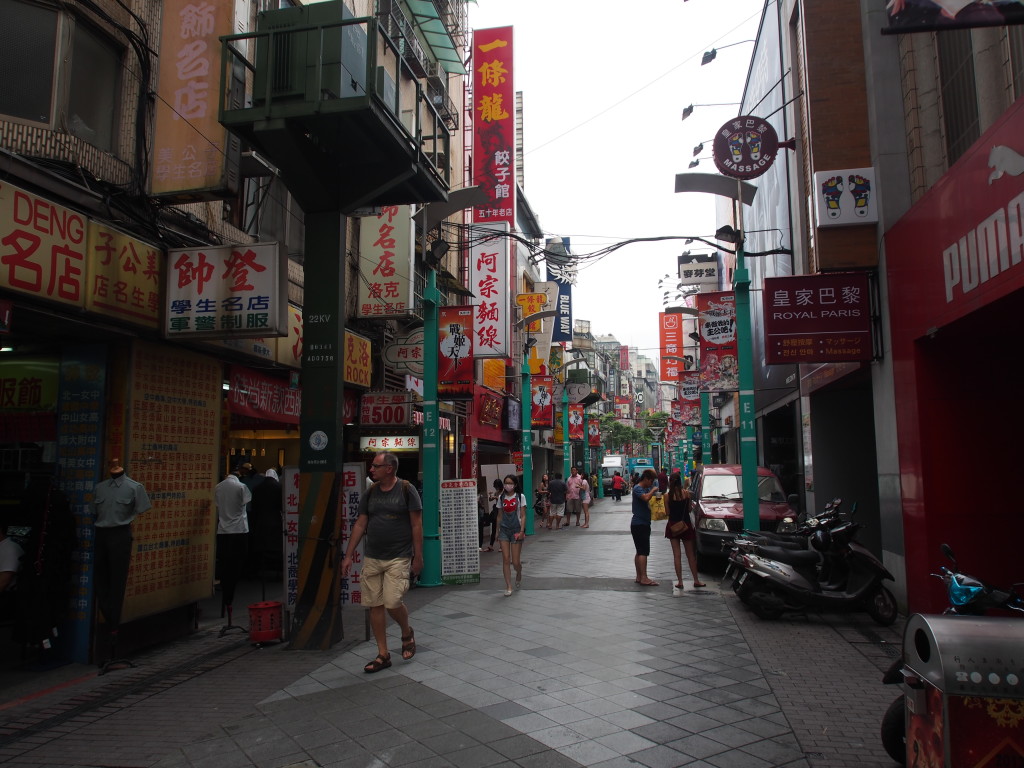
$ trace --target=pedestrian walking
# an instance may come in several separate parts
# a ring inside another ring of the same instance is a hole
[[[676,576],[675,588],[684,589],[682,576],[681,557],[684,548],[693,581],[693,586],[698,588],[706,586],[699,578],[695,549],[695,533],[690,511],[692,495],[689,489],[689,478],[684,482],[677,471],[669,478],[669,488],[666,498],[666,503],[668,516],[665,535],[670,541],[673,553],[673,560]],[[677,524],[686,523],[685,527]]]
[[[576,525],[584,528],[589,528],[589,518],[590,520],[589,510],[592,499],[591,484],[584,478],[581,488],[580,500],[584,517],[584,524],[580,526],[580,521],[578,517]]]
[[[647,563],[650,552],[651,518],[650,499],[658,493],[657,489],[652,487],[656,480],[656,472],[652,469],[645,469],[632,490],[632,517],[630,527],[630,531],[633,538],[636,552],[634,561],[636,572],[635,582],[643,586],[657,586],[658,582],[654,581],[647,576]]]
[[[625,487],[626,481],[619,471],[616,471],[612,479],[612,490],[614,499],[616,503],[621,501],[623,491]]]
[[[561,473],[555,473],[554,477],[549,483],[549,503],[550,515],[546,528],[551,529],[554,524],[554,530],[560,530],[562,517],[565,511],[568,489],[566,481],[562,479]]]
[[[537,493],[542,505],[544,512],[543,519],[546,520],[549,514],[550,507],[549,492],[549,483],[550,485],[549,475],[546,473],[541,476],[541,478]]]
[[[575,515],[577,527],[580,523],[580,518],[582,511],[582,501],[581,497],[582,489],[586,482],[583,477],[579,474],[576,466],[571,468],[570,476],[566,481],[568,489],[566,499],[566,528],[570,525],[572,516]]]
[[[666,493],[669,487],[669,478],[666,467],[662,467],[657,477],[658,483],[658,488],[661,493]]]
[[[519,492],[518,480],[510,474],[503,479],[503,492],[499,498],[500,516],[498,539],[503,561],[503,573],[506,585],[505,596],[511,596],[513,589],[511,577],[511,568],[515,567],[516,575],[514,587],[518,590],[521,585],[522,574],[521,553],[525,531],[525,520],[527,504],[525,496]]]
[[[342,578],[347,577],[353,563],[354,552],[360,541],[365,539],[361,576],[362,586],[362,604],[369,608],[370,623],[378,649],[378,655],[363,667],[365,673],[374,673],[392,666],[386,631],[386,613],[399,625],[401,633],[401,655],[404,660],[411,660],[416,652],[415,636],[403,598],[409,587],[411,575],[419,574],[423,566],[423,543],[422,504],[415,485],[397,476],[399,461],[393,452],[381,452],[375,455],[371,468],[375,483],[360,498],[358,516],[353,528],[342,566]]]

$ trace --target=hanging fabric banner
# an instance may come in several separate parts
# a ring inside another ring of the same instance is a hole
[[[438,358],[438,396],[442,399],[467,399],[472,397],[474,365],[473,354],[473,322],[474,308],[470,306],[446,306],[439,309]]]
[[[730,291],[696,294],[700,340],[700,391],[709,393],[739,390],[737,356],[735,294]]]
[[[585,418],[583,405],[569,405],[569,439],[582,441],[584,438],[584,424]]]
[[[554,406],[552,394],[553,386],[553,376],[533,376],[531,380],[532,428],[552,428],[554,420]]]
[[[598,418],[594,416],[588,416],[587,421],[588,447],[601,447],[600,426]]]
[[[685,426],[701,426],[700,377],[699,371],[688,371],[680,374],[678,390],[679,395],[678,399],[673,401],[674,407],[678,406],[679,414],[673,416]]]

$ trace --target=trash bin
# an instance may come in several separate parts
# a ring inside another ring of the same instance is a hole
[[[282,603],[275,601],[266,601],[249,604],[250,629],[249,631],[250,643],[262,643],[282,640]]]
[[[989,768],[1024,765],[1024,621],[1012,618],[922,615],[916,614],[909,619],[904,632],[904,690],[907,706],[907,765],[944,766],[948,768]]]

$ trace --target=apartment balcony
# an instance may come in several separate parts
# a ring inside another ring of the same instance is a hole
[[[342,2],[325,2],[259,14],[256,31],[222,37],[222,91],[220,121],[278,168],[289,190],[306,211],[337,210],[349,213],[364,207],[444,201],[450,188],[450,130],[402,49],[381,27],[378,18],[352,18]]]

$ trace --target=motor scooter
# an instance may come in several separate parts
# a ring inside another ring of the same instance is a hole
[[[787,550],[775,547],[760,547],[759,554],[743,553],[742,562],[745,569],[740,587],[746,602],[760,619],[776,619],[788,612],[823,611],[866,611],[877,624],[888,627],[897,619],[898,609],[894,596],[883,584],[884,580],[895,581],[893,577],[874,554],[853,539],[861,524],[848,520],[829,528],[819,528],[811,536],[812,549],[805,551]],[[826,563],[828,567],[827,579],[822,578],[821,569]]]
[[[535,502],[533,506],[536,515],[543,518],[546,514],[545,503],[545,495],[540,491],[535,491]]]
[[[951,548],[943,542],[941,552],[952,562],[952,570],[943,566],[934,577],[942,579],[946,586],[949,606],[942,612],[947,615],[980,616],[994,610],[1004,610],[1024,613],[1024,600],[1018,591],[1024,584],[1013,584],[1008,591],[999,589],[974,577],[961,572]],[[906,763],[906,697],[901,693],[889,706],[882,719],[880,733],[883,746],[891,758],[901,764]],[[897,658],[883,676],[883,684],[899,684],[904,682],[905,676],[904,658]]]

